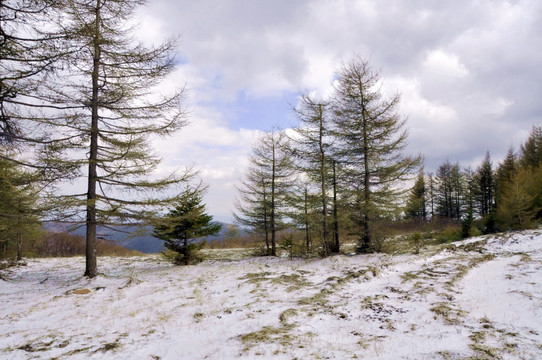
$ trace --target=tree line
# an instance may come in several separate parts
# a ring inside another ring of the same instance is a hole
[[[357,243],[356,251],[360,253],[381,251],[387,228],[406,219],[422,229],[425,222],[461,224],[460,237],[533,227],[542,214],[542,179],[541,175],[542,131],[540,126],[534,126],[526,142],[521,146],[519,155],[510,149],[505,159],[495,169],[488,152],[479,167],[473,170],[447,160],[433,173],[424,173],[421,156],[405,155],[407,136],[405,118],[399,114],[399,94],[386,97],[381,90],[381,77],[364,59],[354,56],[350,61],[341,65],[334,81],[332,94],[326,100],[309,93],[301,93],[293,111],[300,124],[291,131],[275,129],[261,134],[253,146],[248,169],[238,188],[235,218],[238,223],[247,227],[265,242],[265,255],[277,256],[278,232],[287,233],[282,241],[291,241],[292,232],[303,239],[303,252],[307,255],[317,251],[323,256],[341,252],[341,236],[354,237]],[[413,180],[414,185],[409,189],[404,186]]]
[[[532,227],[542,216],[542,126],[533,126],[528,139],[521,145],[518,154],[511,146],[506,156],[497,166],[493,166],[489,152],[487,152],[482,162],[475,170],[464,168],[458,163],[453,163],[447,160],[439,166],[435,173],[420,172],[407,200],[405,214],[407,218],[423,220],[442,218],[453,219],[463,223],[462,236],[467,237],[478,231],[485,234],[501,231],[518,230]],[[476,225],[473,229],[473,223],[476,218]]]
[[[290,133],[276,129],[262,134],[253,147],[248,170],[238,189],[236,220],[264,237],[267,255],[277,255],[277,232],[287,228],[296,228],[304,233],[305,252],[309,253],[316,247],[324,255],[338,253],[341,247],[340,228],[349,227],[357,234],[357,252],[381,251],[383,237],[377,225],[381,220],[396,218],[402,192],[399,185],[413,176],[422,162],[421,156],[409,156],[404,154],[407,139],[406,120],[399,112],[400,95],[385,96],[380,88],[381,75],[359,56],[354,56],[349,62],[343,63],[336,75],[332,95],[326,100],[307,94],[301,94],[294,112],[300,124]]]

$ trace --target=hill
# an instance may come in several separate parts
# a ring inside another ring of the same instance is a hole
[[[134,359],[350,359],[542,359],[542,230],[475,238],[422,249],[421,254],[336,256],[323,259],[247,258],[230,261],[207,260],[195,266],[175,267],[155,255],[127,258],[100,258],[100,276],[91,280],[81,277],[85,263],[82,258],[30,259],[26,265],[0,272],[0,326],[3,330],[0,340],[0,358],[19,359]]]
[[[132,250],[136,250],[147,254],[158,253],[165,250],[162,240],[152,236],[152,227],[148,226],[142,226],[129,225],[125,226],[111,226],[107,228],[103,226],[97,226],[97,236],[111,241],[116,244]],[[80,225],[60,222],[46,222],[43,227],[47,230],[57,232],[68,232],[77,235],[85,236],[85,227]],[[219,235],[215,237],[201,238],[200,241],[207,240],[223,240],[226,236],[229,227],[234,225],[218,222],[223,225]],[[246,231],[240,229],[240,234],[245,235]]]

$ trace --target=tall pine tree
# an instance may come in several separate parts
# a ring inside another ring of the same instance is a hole
[[[485,158],[482,163],[478,168],[476,172],[476,178],[478,182],[477,196],[478,204],[479,204],[478,208],[480,216],[484,217],[493,212],[494,208],[494,194],[495,182],[493,169],[491,160],[489,152],[486,152]]]

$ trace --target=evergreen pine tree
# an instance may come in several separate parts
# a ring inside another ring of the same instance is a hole
[[[407,218],[420,219],[424,221],[426,220],[427,213],[426,212],[426,191],[425,178],[423,170],[419,174],[413,187],[410,191],[407,201],[406,205],[405,214]]]
[[[212,216],[205,213],[205,206],[202,202],[203,189],[187,189],[180,198],[174,210],[172,210],[162,219],[160,224],[156,225],[153,235],[156,237],[165,241],[164,245],[168,249],[177,253],[174,259],[175,263],[187,265],[199,260],[197,252],[204,244],[203,242],[197,243],[198,238],[218,235],[221,229],[221,224],[212,222]]]
[[[494,210],[494,193],[495,183],[494,174],[491,161],[489,152],[486,152],[485,158],[482,163],[478,168],[476,172],[476,178],[478,182],[477,192],[477,196],[478,208],[480,216],[484,217]]]
[[[39,212],[37,191],[35,187],[37,183],[34,179],[35,175],[29,172],[24,170],[22,166],[16,164],[11,161],[0,158],[0,246],[2,249],[2,255],[5,256],[9,247],[14,245],[16,250],[16,259],[21,261],[23,254],[23,242],[37,237],[41,228],[41,223],[38,218]]]

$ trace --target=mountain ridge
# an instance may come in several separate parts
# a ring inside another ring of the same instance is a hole
[[[97,225],[97,237],[106,239],[126,248],[139,251],[145,253],[158,253],[165,250],[164,241],[152,236],[153,226],[127,225],[106,226]],[[85,236],[85,226],[82,224],[77,224],[62,222],[44,222],[43,226],[46,230],[54,232],[67,232],[74,235]],[[241,235],[246,234],[246,232],[235,225],[216,221],[214,222],[222,225],[219,235],[199,238],[197,242],[216,240],[220,241],[224,240],[229,229],[232,227],[238,228]]]

